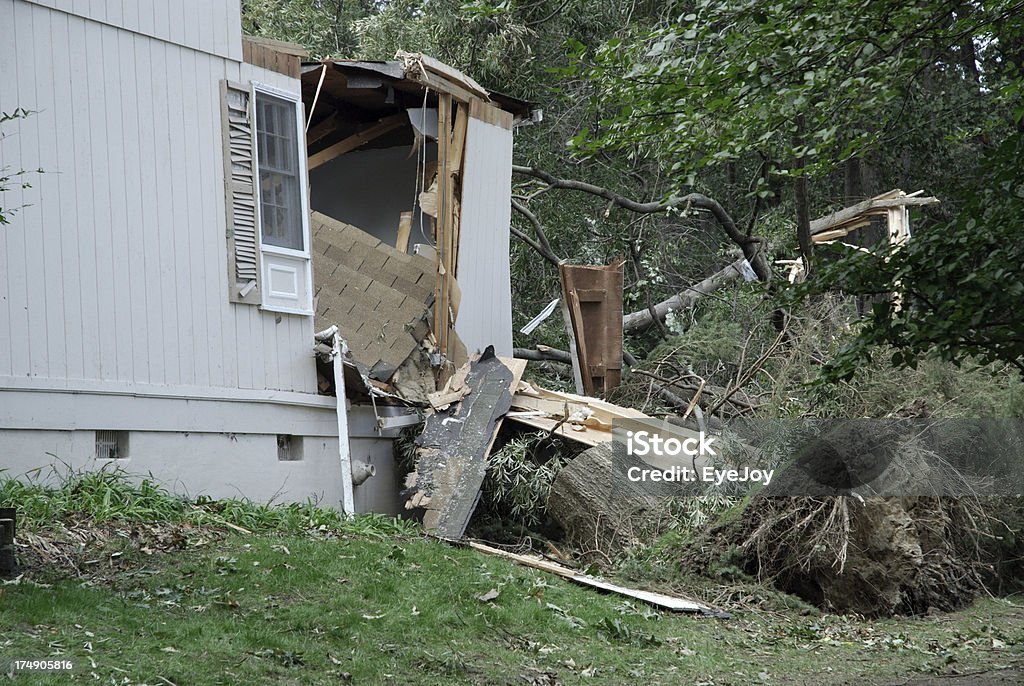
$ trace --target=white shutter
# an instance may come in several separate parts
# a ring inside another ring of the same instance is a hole
[[[228,269],[229,299],[234,302],[260,305],[261,300],[260,287],[260,252],[259,247],[256,182],[256,171],[253,118],[253,105],[250,89],[222,80],[221,89],[227,223]]]

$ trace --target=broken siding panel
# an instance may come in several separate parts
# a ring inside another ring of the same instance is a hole
[[[143,35],[234,60],[241,60],[240,36],[241,32],[240,3],[236,0],[178,0],[174,2],[154,0],[25,0],[29,3],[53,9],[96,22],[129,30]],[[198,29],[205,24],[210,29]]]
[[[512,130],[485,121],[494,109],[479,102],[471,111],[467,131],[461,211],[461,223],[457,278],[463,296],[455,328],[470,353],[494,344],[496,355],[512,356],[511,290],[509,264],[509,238],[511,182]]]

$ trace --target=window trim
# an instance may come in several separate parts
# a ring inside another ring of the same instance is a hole
[[[306,308],[295,308],[267,305],[269,286],[264,285],[262,289],[260,309],[289,314],[313,316],[312,238],[311,233],[308,170],[306,161],[304,109],[301,94],[287,91],[264,83],[253,81],[251,85],[253,146],[254,152],[254,174],[256,202],[257,237],[260,253],[305,260],[306,264],[305,274],[307,299]],[[264,225],[263,227],[261,185],[259,175],[259,146],[257,97],[259,93],[276,97],[294,104],[296,129],[297,161],[299,181],[300,210],[302,226],[304,251],[265,244],[263,240]]]

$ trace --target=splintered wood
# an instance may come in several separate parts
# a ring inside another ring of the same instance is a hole
[[[512,410],[507,414],[507,418],[522,424],[592,446],[612,441],[612,421],[626,419],[651,419],[648,415],[635,409],[622,407],[594,398],[548,390],[521,381],[512,399]]]
[[[493,347],[489,347],[479,359],[461,368],[452,378],[444,389],[430,398],[435,407],[444,408],[427,418],[424,430],[417,440],[418,458],[416,471],[408,476],[403,494],[406,509],[424,509],[423,523],[425,529],[443,538],[454,540],[462,537],[477,502],[487,466],[489,454],[503,418],[511,406],[511,393],[526,366],[522,360],[508,360],[507,364],[493,355]]]
[[[559,268],[562,282],[563,300],[567,306],[580,367],[584,392],[589,395],[604,394],[620,384],[622,367],[623,261],[608,266],[583,266],[562,264]]]
[[[873,216],[888,216],[891,222],[895,210],[905,217],[907,206],[921,206],[935,204],[940,201],[934,197],[922,197],[923,190],[908,194],[899,189],[895,189],[810,222],[810,228],[813,242],[817,244],[830,242],[843,237],[855,230],[869,224]],[[900,243],[904,242],[906,237],[901,235],[899,241],[891,241]]]

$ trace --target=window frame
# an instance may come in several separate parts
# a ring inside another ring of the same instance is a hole
[[[306,160],[304,111],[301,94],[287,91],[264,83],[253,81],[251,85],[253,150],[254,154],[254,178],[259,249],[261,254],[280,256],[304,261],[307,299],[306,308],[292,308],[267,304],[269,284],[262,284],[261,308],[269,311],[310,316],[314,314],[313,307],[313,291],[309,189],[308,172]],[[294,104],[296,132],[296,149],[299,183],[299,196],[302,236],[304,249],[300,250],[271,245],[264,242],[264,232],[259,155],[259,118],[257,100],[259,94],[269,95]]]

